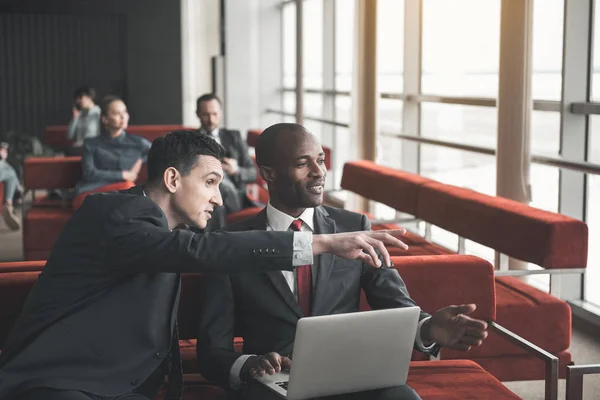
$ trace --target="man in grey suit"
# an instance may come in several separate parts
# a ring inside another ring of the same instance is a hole
[[[221,127],[222,105],[220,100],[215,94],[204,94],[197,99],[197,108],[196,113],[201,123],[199,131],[212,136],[225,150],[225,156],[222,161],[225,178],[221,185],[221,191],[223,198],[223,206],[216,209],[212,219],[208,224],[206,231],[214,231],[224,227],[227,215],[240,210],[245,207],[253,206],[246,195],[246,185],[255,181],[257,177],[257,172],[255,164],[249,154],[247,146],[239,131],[226,129]]]
[[[291,357],[297,321],[302,317],[354,312],[359,311],[360,293],[363,289],[371,307],[377,309],[414,306],[402,279],[395,268],[372,268],[358,260],[345,260],[329,253],[318,257],[314,265],[297,267],[295,271],[272,271],[261,274],[219,275],[206,280],[202,296],[202,308],[197,346],[199,369],[206,378],[230,390],[233,397],[244,399],[262,399],[279,398],[268,389],[252,380],[254,376],[274,373],[292,365]],[[326,174],[324,152],[317,139],[301,125],[284,123],[271,126],[261,134],[256,152],[261,175],[268,182],[270,202],[264,210],[254,217],[227,227],[227,231],[305,231],[321,234],[370,230],[370,223],[364,215],[322,205]],[[440,346],[466,350],[481,343],[487,335],[485,322],[473,319],[465,315],[475,310],[475,305],[448,306],[432,315],[421,312],[415,347],[428,354],[436,354]],[[331,398],[376,400],[391,399],[411,400],[420,398],[412,388],[405,386],[340,396]],[[235,352],[233,348],[234,335],[244,338],[244,354]]]
[[[204,228],[215,207],[222,204],[218,185],[223,178],[221,163],[224,149],[208,136],[191,131],[176,131],[155,140],[148,155],[148,180],[146,186],[133,188],[126,192],[89,195],[63,229],[44,268],[24,305],[21,315],[7,339],[0,355],[0,398],[36,400],[152,399],[162,385],[165,375],[169,375],[168,399],[180,399],[182,388],[181,359],[178,342],[177,311],[181,287],[179,274],[183,272],[263,272],[286,269],[312,262],[312,256],[329,251],[343,257],[364,259],[379,267],[374,248],[384,249],[384,243],[406,247],[397,237],[404,232],[394,230],[384,234],[314,235],[302,233],[258,232],[197,234],[177,227],[186,225]]]

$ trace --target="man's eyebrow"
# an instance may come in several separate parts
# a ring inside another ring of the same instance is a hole
[[[224,178],[223,177],[222,173],[221,173],[217,171],[212,171],[202,177],[205,178],[206,178],[210,176],[210,175],[214,175],[220,179]]]
[[[297,156],[296,160],[308,159],[312,158],[311,156],[307,155],[303,155],[298,157]],[[317,156],[322,157],[320,156],[325,156],[325,154],[326,153],[322,152]]]

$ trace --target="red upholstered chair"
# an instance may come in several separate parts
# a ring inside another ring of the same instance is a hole
[[[94,193],[100,193],[118,191],[130,189],[131,187],[135,186],[135,183],[130,181],[121,181],[123,182],[118,182],[103,186],[94,190],[82,193],[76,196],[73,200],[73,209],[76,210],[80,207],[87,196]]]
[[[421,220],[499,251],[511,257],[534,263],[549,270],[560,269],[580,273],[587,263],[587,226],[582,222],[566,216],[537,209],[510,200],[486,195],[469,190],[439,183],[414,174],[379,165],[369,161],[357,161],[345,164],[342,187],[371,200],[385,204],[401,212],[410,214]],[[496,278],[497,310],[497,321],[559,358],[561,376],[565,376],[566,366],[571,360],[569,349],[571,329],[571,316],[569,307],[564,301],[530,286],[515,278],[507,276]],[[487,339],[483,346],[468,353],[441,350],[442,359],[468,358],[474,360],[502,381],[543,379],[545,372],[544,366],[530,353],[501,337],[495,336]],[[454,251],[430,243],[417,235],[408,233],[405,239],[410,247],[408,251],[390,249],[394,255],[448,254]],[[395,224],[380,224],[372,229],[394,228]]]

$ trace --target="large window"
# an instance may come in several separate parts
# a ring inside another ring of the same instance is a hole
[[[496,97],[498,88],[499,43],[500,21],[500,0],[423,0],[423,27],[422,92],[428,94],[455,96]]]
[[[296,7],[295,3],[287,3],[283,6],[282,13],[282,25],[283,47],[282,51],[283,59],[283,87],[296,87]]]

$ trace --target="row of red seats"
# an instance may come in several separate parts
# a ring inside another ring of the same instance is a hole
[[[454,304],[473,303],[478,305],[475,317],[494,322],[496,317],[493,272],[493,268],[488,262],[473,256],[452,256],[396,257],[393,261],[405,281],[412,296],[425,311],[432,312],[446,305],[451,298]],[[474,362],[466,360],[441,361],[412,361],[408,381],[424,400],[481,399],[497,400],[520,399],[495,378]],[[208,400],[225,399],[225,394],[221,389],[211,385],[197,373],[196,366],[195,338],[200,310],[196,295],[201,283],[203,274],[182,274],[183,283],[179,311],[179,320],[182,354],[186,386],[184,400]],[[16,320],[31,288],[44,265],[44,260],[14,263],[0,263],[0,348]],[[243,340],[236,337],[235,348],[242,350]],[[363,301],[361,309],[366,310],[369,306]],[[423,359],[417,356],[415,360]]]
[[[342,179],[342,188],[409,214],[514,257],[535,263],[545,268],[580,268],[586,266],[587,244],[587,226],[582,222],[558,214],[542,211],[505,199],[483,195],[472,191],[444,185],[422,177],[363,161],[346,164]],[[501,323],[560,358],[562,376],[571,358],[568,348],[570,343],[571,325],[570,309],[566,303],[529,286],[514,278],[503,277],[496,280],[496,290],[498,297],[498,312]],[[485,345],[469,355],[502,381],[544,379],[544,366],[523,350],[505,341],[497,339],[487,341]],[[43,207],[43,201],[37,201],[35,206],[25,215],[24,230],[24,244],[26,259],[46,259],[60,230],[73,211],[67,207]],[[27,160],[25,168],[25,186],[29,189],[58,188],[72,187],[81,175],[78,158]],[[396,252],[397,255],[417,255],[452,254],[451,250],[434,244],[415,234],[408,234],[406,239],[411,249],[407,252]],[[466,357],[462,353],[443,351],[442,358],[452,359]],[[248,135],[248,145],[255,145],[261,131],[251,131]],[[231,218],[242,218],[256,213],[260,208],[244,210]],[[257,182],[259,189],[266,192],[264,182]],[[387,226],[373,226],[377,230]],[[160,130],[155,127],[152,132]]]

